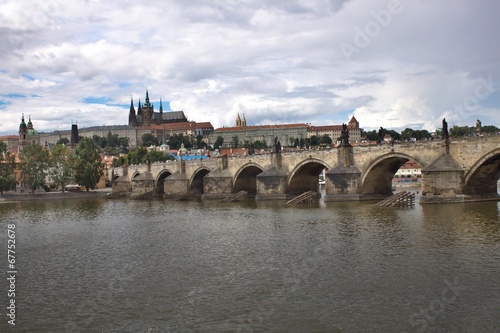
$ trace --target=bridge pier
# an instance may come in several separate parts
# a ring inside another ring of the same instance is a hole
[[[360,195],[358,192],[358,186],[361,173],[355,166],[351,166],[347,167],[342,164],[340,164],[326,173],[326,178],[325,182],[326,190],[325,201],[355,201],[360,200]]]
[[[261,173],[256,176],[257,188],[257,193],[255,198],[257,201],[270,200],[286,200],[286,187],[287,173],[273,165],[272,167]]]
[[[131,183],[131,193],[130,198],[136,198],[145,195],[149,193],[153,194],[155,186],[155,180],[150,172],[146,172],[134,178]]]
[[[165,178],[164,183],[164,198],[172,198],[188,192],[189,188],[189,179],[185,173],[179,172],[175,172],[175,173]]]
[[[122,176],[117,178],[113,181],[112,188],[112,190],[115,196],[128,196],[130,195],[132,190],[131,183],[126,176]]]
[[[428,166],[422,169],[422,195],[420,199],[420,203],[442,203],[461,202],[465,201],[466,197],[462,192],[464,171],[454,159],[451,155],[444,154]]]
[[[219,199],[223,199],[228,195],[232,193],[233,177],[232,173],[228,169],[228,159],[227,155],[217,156],[219,167],[203,177],[203,191],[202,200]]]

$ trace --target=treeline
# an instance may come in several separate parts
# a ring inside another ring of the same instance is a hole
[[[50,152],[41,145],[37,144],[33,144],[23,147],[19,154],[19,164],[17,164],[13,155],[7,148],[6,144],[0,141],[0,192],[12,190],[16,189],[17,184],[16,173],[16,168],[20,173],[20,185],[32,191],[42,187],[48,190],[46,183],[47,176],[52,179],[52,184],[56,186],[61,185],[63,192],[66,185],[76,182],[81,186],[85,187],[87,191],[95,188],[103,174],[103,166],[101,162],[101,149],[96,145],[92,139],[85,138],[81,138],[76,150],[64,144],[56,144]]]

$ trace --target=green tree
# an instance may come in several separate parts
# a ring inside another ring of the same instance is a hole
[[[148,152],[145,147],[138,147],[134,149],[133,149],[128,153],[127,158],[129,165],[134,165],[146,163],[146,159]]]
[[[311,146],[315,146],[319,145],[319,138],[315,135],[314,135],[310,137],[309,143]]]
[[[224,141],[224,138],[222,136],[218,136],[216,139],[216,141],[214,143],[214,147],[215,149],[219,149],[222,145]]]
[[[100,178],[103,174],[103,166],[101,162],[101,152],[99,148],[92,139],[82,138],[77,147],[76,151],[77,161],[75,178],[78,184],[85,187],[87,192],[91,189],[95,189],[96,186]]]
[[[65,145],[59,144],[52,149],[51,156],[51,167],[49,173],[53,181],[56,186],[61,185],[63,193],[65,190],[65,186],[73,181],[74,177],[74,171],[76,164],[77,159],[74,150],[73,150]]]
[[[69,142],[68,138],[64,137],[60,139],[56,142],[56,144],[60,144],[67,145],[70,141]]]
[[[144,133],[141,138],[143,147],[148,147],[152,145],[154,146],[158,145],[158,139],[151,133]]]
[[[19,155],[21,166],[22,180],[23,184],[33,191],[38,187],[45,185],[45,180],[50,164],[49,152],[40,145],[33,144],[23,147],[23,148]]]
[[[2,141],[0,141],[0,194],[3,194],[3,192],[15,189],[16,184],[16,180],[14,171],[15,167],[15,157],[11,153],[11,152],[7,150],[7,145]]]
[[[168,144],[171,150],[172,149],[177,149],[181,148],[181,144],[184,144],[184,147],[190,149],[188,148],[192,148],[192,144],[191,140],[189,136],[185,136],[181,133],[179,134],[175,134],[169,138]]]
[[[332,144],[332,141],[331,137],[327,134],[325,134],[320,138],[319,142],[320,144],[324,144],[328,145]]]
[[[107,144],[107,140],[106,137],[101,137],[97,135],[93,135],[92,138],[93,142],[99,147],[101,148],[105,148]]]
[[[238,135],[237,137],[236,135],[232,137],[231,146],[233,148],[238,148],[239,146],[239,140]]]
[[[459,126],[455,125],[449,129],[449,136],[452,137],[466,137],[472,135],[476,133],[476,129],[475,127],[463,126]]]
[[[368,141],[378,141],[378,132],[375,130],[371,130],[373,131],[364,132],[364,135]]]
[[[481,127],[482,132],[488,134],[495,134],[500,133],[500,129],[498,127],[491,125],[486,125]]]

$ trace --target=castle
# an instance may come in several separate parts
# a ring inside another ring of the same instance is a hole
[[[188,121],[183,111],[172,111],[164,112],[163,109],[162,100],[160,99],[159,113],[154,111],[154,105],[150,103],[149,94],[147,89],[146,94],[145,102],[142,106],[139,98],[137,113],[134,106],[134,103],[132,97],[131,100],[129,115],[129,120],[128,125],[135,127],[141,127],[161,124],[170,123],[188,122]]]

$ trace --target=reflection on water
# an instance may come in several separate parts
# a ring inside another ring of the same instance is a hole
[[[498,308],[500,261],[498,254],[500,239],[500,204],[496,202],[417,206],[413,208],[377,208],[372,202],[327,203],[287,206],[282,202],[243,202],[239,203],[99,200],[46,201],[0,204],[0,226],[5,230],[8,223],[15,222],[18,242],[18,328],[28,332],[367,332],[499,332]],[[9,329],[5,321],[0,324],[0,332]],[[8,301],[5,294],[1,300],[5,305]],[[7,290],[6,280],[0,286]]]

